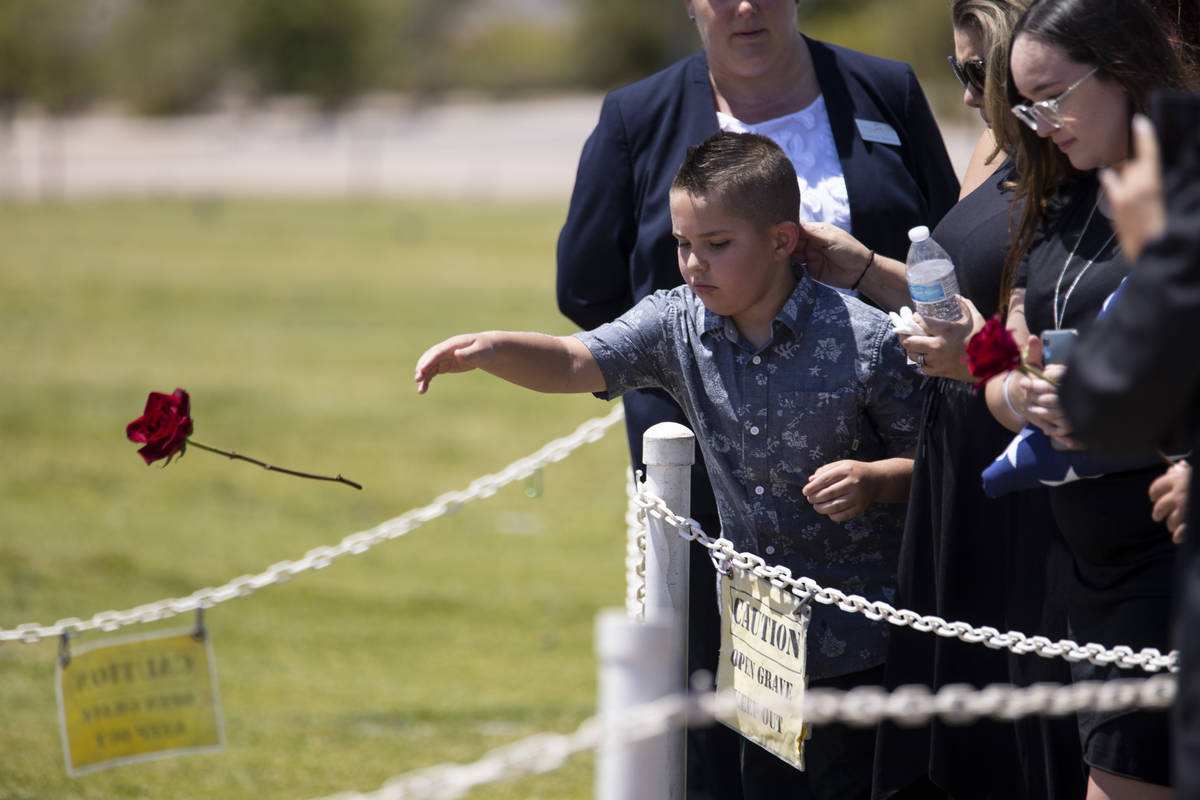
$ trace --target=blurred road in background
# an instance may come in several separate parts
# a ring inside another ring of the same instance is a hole
[[[420,106],[392,98],[368,100],[339,115],[321,115],[279,100],[268,106],[236,108],[206,115],[150,119],[99,113],[56,120],[41,116],[18,116],[6,127],[0,127],[0,197],[29,200],[94,196],[183,196],[241,194],[334,196],[392,196],[566,201],[570,192],[580,151],[598,117],[601,95],[584,95],[497,103],[464,99]],[[943,122],[943,135],[958,174],[962,174],[981,127],[977,118],[965,117]]]

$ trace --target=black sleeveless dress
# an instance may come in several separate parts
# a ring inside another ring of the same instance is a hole
[[[933,378],[926,399],[899,564],[897,606],[944,618],[1059,639],[1066,636],[1066,605],[1061,590],[1070,558],[1053,521],[1046,491],[1015,492],[992,500],[983,493],[980,473],[1008,444],[1014,434],[997,423],[971,384]],[[963,728],[936,722],[916,728],[881,725],[874,778],[874,797],[1035,798],[1081,798],[1086,786],[1074,719],[1031,717],[1013,722],[979,721]],[[957,682],[982,687],[992,683],[1070,682],[1068,662],[1012,653],[899,627],[892,632],[886,667],[888,685],[920,684],[938,687]],[[952,208],[932,234],[954,261],[961,290],[987,318],[998,311],[1002,263],[1009,249],[1009,194],[1001,186],[1012,174],[1007,161],[982,185]]]
[[[1070,483],[1049,489],[1051,509],[1073,558],[1067,582],[1070,636],[1080,643],[1097,642],[1110,648],[1117,645],[1169,650],[1175,547],[1164,524],[1152,521],[1148,487],[1165,469],[1165,464]],[[1103,302],[1129,272],[1129,265],[1120,257],[1109,221],[1095,209],[1099,183],[1086,178],[1062,194],[1061,207],[1047,218],[1048,233],[1034,245],[1016,282],[1026,287],[1026,317],[1031,334],[1057,327],[1085,330],[1094,322]],[[1157,784],[1170,785],[1167,712],[1080,712],[1078,719],[1085,762],[1108,772]],[[1071,666],[1074,680],[1098,680],[1147,676],[1144,670],[1097,666],[1085,661]]]

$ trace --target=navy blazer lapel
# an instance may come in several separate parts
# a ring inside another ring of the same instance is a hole
[[[868,158],[855,158],[856,152],[861,146],[855,122],[856,112],[853,99],[837,64],[833,52],[822,43],[805,37],[826,107],[835,144],[845,180],[851,213],[851,226],[853,231],[861,231],[860,199],[868,196],[872,189],[871,182],[876,176]]]
[[[690,145],[699,144],[718,131],[716,112],[708,71],[706,54],[701,50],[691,58],[686,66],[684,78],[684,95],[685,99],[684,122],[681,138]]]

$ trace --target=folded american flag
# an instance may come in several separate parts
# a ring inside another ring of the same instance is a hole
[[[983,489],[988,496],[994,498],[1012,491],[1048,486],[1059,486],[1076,480],[1099,477],[1105,474],[1130,470],[1153,465],[1160,462],[1157,458],[1146,458],[1130,461],[1115,461],[1102,458],[1087,450],[1060,451],[1053,448],[1051,439],[1039,428],[1027,423],[1005,449],[982,473]]]
[[[1006,448],[982,473],[983,489],[988,496],[994,498],[1012,491],[1048,486],[1059,486],[1076,480],[1099,477],[1107,473],[1126,471],[1161,463],[1155,458],[1120,461],[1101,458],[1086,450],[1057,450],[1052,445],[1052,440],[1038,427],[1028,422]],[[1098,316],[1103,316],[1119,296],[1125,284],[1125,278],[1106,299]]]

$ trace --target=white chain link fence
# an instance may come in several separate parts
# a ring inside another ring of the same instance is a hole
[[[627,545],[625,562],[626,572],[626,612],[631,619],[643,620],[645,613],[646,569],[646,530],[645,515],[638,502],[639,489],[637,475],[631,468],[626,475],[626,485],[627,505],[625,519],[627,527]]]
[[[645,561],[644,515],[650,513],[677,529],[682,537],[699,542],[709,549],[719,569],[726,565],[748,570],[780,587],[788,587],[801,597],[811,596],[818,602],[901,626],[1020,654],[1033,652],[1038,655],[1155,671],[1175,668],[1178,654],[1149,648],[1136,652],[1124,645],[1109,649],[1093,642],[1082,646],[1070,640],[1055,641],[1014,631],[1002,633],[993,627],[976,627],[961,621],[949,622],[937,616],[925,615],[819,585],[809,577],[793,578],[786,567],[769,565],[757,554],[736,552],[729,540],[709,537],[694,520],[674,514],[661,499],[647,495],[631,476],[627,484],[627,612],[636,619],[643,614]],[[94,630],[114,631],[127,626],[148,623],[210,607],[286,581],[306,571],[325,568],[342,556],[363,554],[376,545],[405,534],[472,501],[490,497],[506,485],[534,476],[544,465],[561,461],[582,445],[597,441],[612,427],[623,420],[623,406],[617,405],[608,415],[588,420],[567,436],[552,441],[534,453],[511,464],[500,472],[479,477],[464,490],[445,493],[429,505],[413,510],[368,530],[348,535],[338,545],[314,547],[298,560],[277,562],[258,574],[238,576],[222,586],[201,588],[186,597],[164,599],[129,609],[100,611],[87,619],[71,617],[49,624],[31,622],[0,630],[0,642],[31,642]]]
[[[872,620],[885,620],[894,625],[983,645],[992,649],[1006,649],[1016,654],[1032,653],[1047,658],[1061,658],[1074,662],[1086,660],[1096,664],[1113,664],[1122,668],[1139,668],[1152,672],[1164,669],[1177,670],[1177,650],[1164,654],[1152,647],[1136,651],[1125,645],[1108,648],[1095,642],[1082,645],[1067,639],[1053,641],[1044,636],[1029,636],[1017,631],[1002,632],[991,626],[977,627],[962,621],[949,622],[935,615],[922,615],[907,609],[897,609],[883,601],[869,601],[860,595],[848,595],[835,588],[824,587],[808,577],[793,578],[788,567],[768,565],[759,555],[736,551],[729,539],[709,537],[693,519],[674,514],[662,499],[646,493],[644,485],[636,500],[644,511],[678,530],[679,534],[690,541],[698,541],[709,550],[717,569],[724,571],[731,567],[747,570],[781,588],[788,588],[799,597],[812,599],[825,605],[835,605],[844,612],[862,614]]]
[[[850,690],[815,689],[804,692],[802,703],[786,712],[802,714],[807,722],[818,724],[837,722],[858,726],[870,726],[887,719],[909,726],[924,724],[936,716],[951,724],[966,724],[983,717],[1010,720],[1031,715],[1067,715],[1083,709],[1118,710],[1130,708],[1161,709],[1171,706],[1176,692],[1175,675],[1167,674],[1141,679],[1124,679],[1105,682],[1081,682],[1069,685],[1037,684],[1026,688],[998,684],[978,691],[968,686],[947,686],[935,693],[922,686],[905,686],[889,694],[879,687],[861,687]],[[538,734],[491,751],[478,761],[467,764],[441,764],[390,778],[380,789],[366,793],[345,792],[324,800],[455,800],[478,786],[552,771],[562,766],[571,755],[593,750],[616,737],[631,743],[658,736],[677,725],[701,726],[731,715],[737,707],[733,693],[708,693],[667,697],[633,709],[617,718],[591,717],[570,734]]]
[[[11,629],[0,629],[0,644],[7,642],[35,643],[42,640],[94,630],[114,631],[127,626],[148,623],[216,605],[286,581],[306,571],[325,568],[342,556],[363,554],[378,544],[406,534],[475,500],[490,497],[506,485],[531,477],[546,465],[563,460],[582,445],[597,441],[624,418],[623,406],[618,403],[608,415],[588,420],[569,435],[552,441],[531,455],[514,462],[500,472],[476,478],[465,490],[446,492],[429,505],[413,510],[368,530],[348,535],[338,545],[314,547],[298,560],[277,562],[258,574],[240,576],[219,587],[202,588],[185,597],[166,599],[121,611],[113,610],[98,612],[88,619],[66,618],[49,625],[33,622],[20,624]]]
[[[769,565],[757,554],[737,552],[728,539],[709,537],[694,520],[674,514],[661,499],[648,494],[631,473],[627,486],[627,613],[635,619],[644,616],[646,515],[651,515],[677,529],[679,535],[708,548],[718,569],[741,568],[801,596],[873,619],[999,649],[1152,671],[1177,669],[1177,651],[1163,654],[1151,647],[1134,653],[1133,648],[1059,641],[924,615],[822,586],[808,577],[794,578],[786,567]],[[936,716],[954,724],[966,724],[982,716],[1008,720],[1036,714],[1063,715],[1085,709],[1166,708],[1173,702],[1176,686],[1174,674],[1137,679],[1028,686],[993,685],[980,690],[961,685],[945,686],[934,694],[928,687],[906,686],[889,693],[881,687],[861,687],[845,692],[818,688],[805,693],[802,709],[788,709],[815,724],[838,722],[866,726],[887,719],[903,725],[919,725]],[[572,432],[498,472],[475,479],[465,490],[444,493],[432,503],[345,538],[337,545],[314,547],[298,560],[277,562],[258,574],[240,576],[221,586],[202,588],[185,597],[166,599],[121,611],[100,611],[88,619],[66,618],[49,625],[32,622],[0,630],[0,642],[31,643],[92,630],[111,631],[207,608],[285,581],[308,570],[323,569],[342,556],[363,554],[376,545],[405,534],[472,501],[490,497],[506,485],[533,476],[546,465],[563,460],[578,447],[596,441],[624,418],[619,404],[608,415],[588,420]],[[596,748],[600,742],[618,735],[635,741],[656,736],[677,724],[705,724],[733,710],[733,697],[718,693],[664,698],[616,719],[590,718],[571,734],[539,734],[495,750],[476,763],[439,765],[394,778],[372,794],[340,793],[336,799],[367,798],[378,800],[459,798],[477,785],[556,770],[571,755]]]

